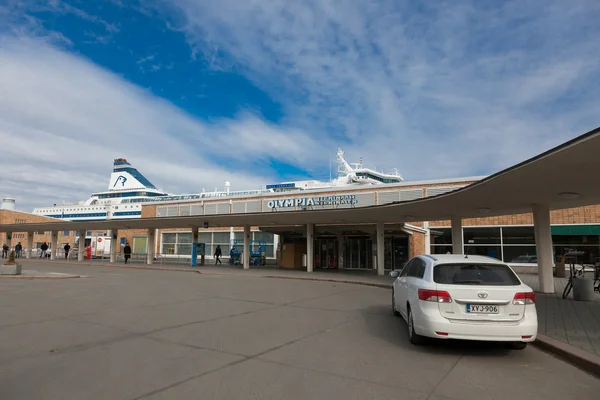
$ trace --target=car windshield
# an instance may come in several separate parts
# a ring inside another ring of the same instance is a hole
[[[515,274],[508,266],[499,264],[470,264],[463,263],[461,264],[441,264],[434,267],[433,276],[434,274],[434,282],[441,284],[470,285],[487,285],[496,286],[519,285],[521,284],[518,278]]]

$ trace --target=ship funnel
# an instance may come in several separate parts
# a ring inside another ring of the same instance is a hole
[[[14,198],[6,197],[2,199],[2,203],[1,204],[0,209],[14,211],[15,209],[16,204],[16,200]]]

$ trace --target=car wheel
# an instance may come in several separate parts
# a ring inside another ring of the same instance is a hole
[[[511,348],[515,350],[522,350],[526,348],[528,344],[527,342],[514,342],[513,344],[512,342]]]
[[[410,343],[417,345],[422,344],[424,341],[424,337],[423,337],[415,332],[414,328],[413,315],[411,310],[410,307],[407,307],[408,316],[407,320],[409,339]]]
[[[400,312],[398,311],[397,310],[395,302],[395,292],[393,289],[392,294],[392,309],[394,316],[398,317],[399,315],[400,317]]]

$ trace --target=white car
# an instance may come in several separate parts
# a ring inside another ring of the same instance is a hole
[[[396,270],[389,273],[394,279],[392,297],[392,307],[395,315],[403,317],[407,321],[410,343],[421,344],[425,337],[435,338],[509,342],[515,349],[524,349],[528,343],[536,340],[538,324],[535,302],[536,298],[532,289],[523,283],[510,267],[501,261],[489,257],[469,255],[421,255],[411,259],[401,271]]]

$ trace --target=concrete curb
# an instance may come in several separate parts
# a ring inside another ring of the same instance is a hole
[[[591,353],[561,341],[542,334],[538,334],[537,339],[533,344],[537,347],[583,370],[600,378],[600,356]]]
[[[152,270],[168,271],[181,272],[199,272],[199,271],[187,268],[160,267],[144,266],[131,265],[117,264],[95,263],[83,262],[71,262],[49,261],[43,261],[44,263],[53,264],[59,264],[62,266],[74,266],[72,267],[83,266],[99,267],[108,268],[125,268],[129,269]],[[25,263],[32,262],[30,261],[26,261]]]
[[[392,285],[390,284],[378,283],[363,281],[346,280],[329,278],[312,277],[299,277],[285,276],[267,275],[263,278],[282,279],[298,280],[317,281],[339,283],[359,285],[366,286],[376,287],[386,289],[391,289]]]
[[[79,275],[57,276],[38,276],[32,275],[34,276],[28,275],[30,276],[24,275],[14,275],[10,276],[3,275],[5,276],[0,276],[0,279],[31,279],[29,280],[38,279],[70,279],[81,278],[81,276]]]

